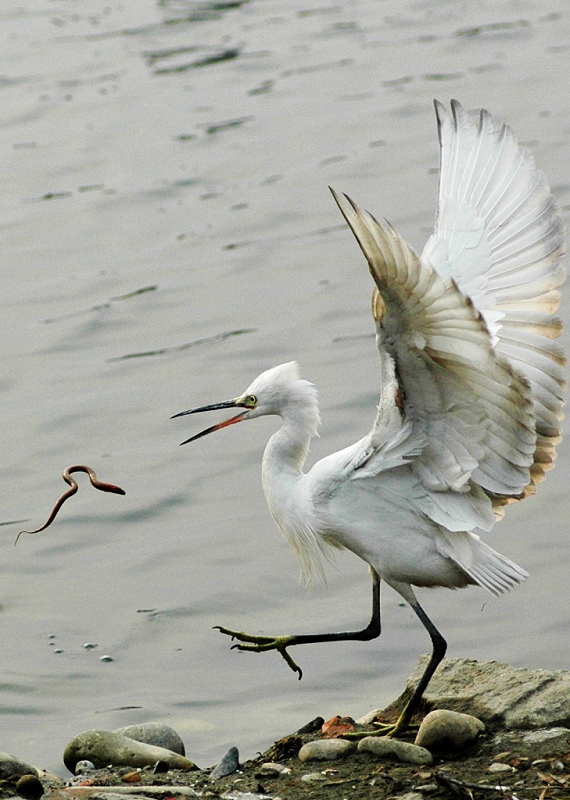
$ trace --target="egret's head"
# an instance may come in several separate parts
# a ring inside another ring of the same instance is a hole
[[[240,413],[204,430],[181,443],[186,444],[210,433],[241,421],[265,415],[285,415],[288,409],[308,404],[317,405],[317,395],[315,387],[307,381],[300,378],[297,362],[289,362],[267,370],[257,376],[243,394],[235,399],[184,411],[175,415],[175,417],[207,411],[231,408],[240,408]]]

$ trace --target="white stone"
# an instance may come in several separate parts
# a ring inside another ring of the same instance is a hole
[[[422,721],[414,743],[431,751],[448,750],[459,750],[473,743],[485,730],[485,726],[482,721],[472,715],[441,709],[430,712]]]
[[[489,772],[494,773],[515,772],[514,768],[510,765],[498,762],[493,762],[488,769]]]
[[[385,737],[380,737],[368,736],[359,741],[358,747],[358,751],[370,753],[379,757],[396,759],[402,762],[418,764],[419,765],[431,765],[433,762],[433,758],[430,752],[425,748],[412,744]]]
[[[341,739],[323,739],[309,742],[302,746],[298,754],[299,759],[304,762],[312,760],[334,760],[345,757],[356,750],[356,744],[350,741]]]

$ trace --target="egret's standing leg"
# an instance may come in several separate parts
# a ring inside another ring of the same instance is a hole
[[[417,601],[410,605],[430,635],[433,647],[432,654],[425,670],[412,695],[405,707],[396,724],[396,732],[407,727],[412,717],[418,710],[421,700],[430,680],[438,666],[444,658],[447,648],[447,642],[440,633]]]
[[[372,615],[369,624],[363,629],[359,631],[339,632],[334,633],[273,636],[252,635],[231,630],[221,626],[214,626],[220,632],[245,644],[233,644],[233,648],[245,651],[260,652],[271,650],[277,650],[282,656],[292,670],[298,674],[300,680],[302,676],[302,670],[295,662],[287,651],[288,647],[296,645],[334,641],[344,641],[351,640],[368,641],[380,636],[381,632],[380,607],[380,578],[377,572],[371,567],[372,581]]]
[[[369,732],[363,735],[388,735],[393,736],[403,732],[408,728],[414,715],[419,709],[423,695],[436,669],[443,659],[447,649],[447,643],[425,612],[415,597],[412,588],[407,585],[406,589],[398,589],[405,598],[430,635],[433,647],[431,656],[427,666],[412,694],[394,725],[382,725],[377,732]]]

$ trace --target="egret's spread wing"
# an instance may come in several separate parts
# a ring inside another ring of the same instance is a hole
[[[558,435],[564,358],[554,341],[561,327],[553,316],[558,304],[557,286],[564,280],[559,262],[563,251],[559,216],[545,180],[526,151],[519,147],[509,127],[497,125],[485,111],[478,128],[458,103],[453,102],[451,116],[437,104],[441,146],[440,197],[435,231],[420,258],[387,222],[379,222],[347,198],[334,197],[365,254],[376,284],[373,305],[381,367],[381,394],[375,424],[352,465],[355,476],[367,477],[386,469],[386,453],[393,443],[437,503],[437,493],[469,495],[481,512],[481,489],[499,506],[502,498],[520,497],[551,462]]]
[[[398,413],[400,426],[413,421],[414,436],[423,438],[423,448],[413,459],[413,469],[428,490],[468,492],[471,479],[490,492],[509,495],[520,493],[529,480],[529,468],[532,463],[536,439],[528,384],[494,351],[484,319],[451,279],[443,280],[429,263],[422,263],[417,255],[388,223],[380,223],[367,213],[357,209],[351,201],[335,196],[340,208],[365,254],[377,287],[373,300],[373,309],[377,324],[377,338],[383,376],[392,368],[394,380],[388,384],[383,380],[378,412],[369,443],[381,451],[385,437],[393,439],[398,423],[394,421],[394,408]],[[375,456],[371,455],[367,467],[368,473],[375,468]],[[390,387],[395,399],[391,411],[387,391]],[[379,461],[378,472],[385,467]]]
[[[438,206],[434,233],[427,242],[421,259],[430,262],[444,279],[451,278],[482,314],[490,331],[496,351],[530,382],[538,438],[532,471],[533,482],[539,481],[555,457],[554,447],[559,438],[565,361],[560,346],[554,341],[561,332],[561,323],[554,315],[558,308],[560,296],[557,287],[564,281],[564,270],[561,263],[564,247],[560,215],[544,175],[538,170],[529,151],[519,145],[511,127],[497,123],[486,110],[480,111],[478,125],[457,101],[451,101],[451,111],[435,102],[441,150]]]

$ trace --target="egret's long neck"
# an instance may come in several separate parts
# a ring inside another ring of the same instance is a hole
[[[302,470],[308,454],[311,439],[316,436],[320,420],[316,390],[308,383],[303,392],[298,394],[281,408],[283,425],[269,440],[263,457],[262,478],[263,486],[270,511],[278,527],[286,538],[299,559],[305,580],[309,580],[313,567],[322,575],[322,567],[319,556],[319,541],[314,532],[311,515],[312,499],[310,495],[310,486]]]
[[[297,402],[289,404],[282,412],[283,426],[270,438],[264,453],[262,469],[263,486],[272,512],[274,503],[280,504],[286,500],[288,494],[303,475],[302,469],[308,454],[311,439],[316,436],[320,420],[317,397],[313,394],[300,398],[296,398]]]

